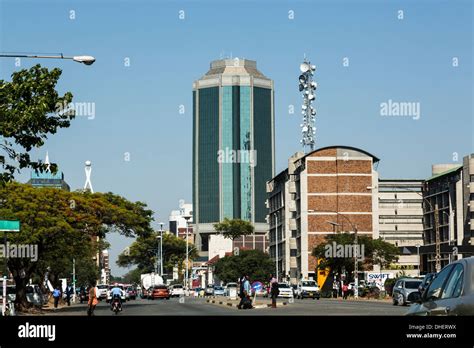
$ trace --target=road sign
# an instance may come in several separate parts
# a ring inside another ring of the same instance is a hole
[[[263,284],[261,282],[257,281],[253,283],[252,284],[251,286],[252,288],[255,292],[261,291],[263,287]]]
[[[0,232],[19,232],[20,230],[20,221],[16,220],[0,220]]]

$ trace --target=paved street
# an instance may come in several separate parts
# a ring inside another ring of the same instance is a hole
[[[206,299],[202,298],[185,298],[184,303],[180,303],[179,299],[176,298],[168,300],[156,300],[152,301],[139,299],[125,303],[123,311],[117,315],[162,315],[166,316],[175,315],[188,315],[192,316],[207,315],[213,316],[228,315],[396,315],[403,315],[409,308],[394,306],[389,302],[363,301],[348,301],[327,299],[315,300],[295,300],[294,303],[275,309],[268,308],[247,310],[240,310],[222,305],[206,303]],[[86,311],[86,305],[73,305],[73,306],[49,313],[46,315],[85,315]],[[116,315],[109,308],[108,304],[101,302],[97,307],[95,313],[98,316]]]

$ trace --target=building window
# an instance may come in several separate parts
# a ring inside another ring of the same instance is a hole
[[[292,230],[291,232],[291,236],[292,238],[296,238],[297,234],[297,230]]]
[[[290,256],[292,257],[296,257],[297,255],[297,249],[290,249]]]

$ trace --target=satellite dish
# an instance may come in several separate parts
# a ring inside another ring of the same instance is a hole
[[[182,199],[180,199],[179,202],[179,208],[182,209],[184,208],[185,201]]]
[[[299,90],[300,92],[304,90],[304,85],[300,83],[299,86]]]
[[[299,78],[300,83],[302,83],[302,84],[306,82],[306,77],[304,75],[300,75]]]
[[[85,160],[85,165],[87,166],[91,166],[91,161],[87,160],[86,162]]]
[[[300,71],[304,73],[311,69],[310,65],[308,63],[304,62],[305,63],[301,63],[300,66]]]

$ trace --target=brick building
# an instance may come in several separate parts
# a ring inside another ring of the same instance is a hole
[[[368,235],[378,238],[378,174],[375,167],[380,159],[363,150],[346,146],[331,146],[318,149],[308,154],[297,153],[289,159],[289,166],[267,183],[269,216],[268,221],[270,225],[269,236],[269,252],[271,257],[278,260],[279,278],[293,283],[302,278],[312,278],[319,281],[315,273],[317,259],[310,255],[314,247],[324,241],[325,236],[341,231],[352,232],[353,226],[357,226],[359,235]]]

